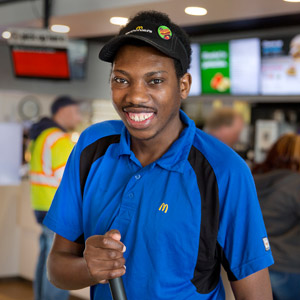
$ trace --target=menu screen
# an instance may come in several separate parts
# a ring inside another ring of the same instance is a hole
[[[289,38],[267,39],[261,39],[261,46],[262,64],[261,68],[261,91],[262,95],[300,95],[300,34]]]
[[[199,60],[200,52],[200,45],[192,42],[191,46],[192,50],[191,61],[190,67],[188,71],[191,74],[192,78],[192,83],[190,91],[189,96],[197,96],[201,94],[201,83],[200,64]]]
[[[15,75],[19,77],[49,78],[58,79],[69,79],[70,75],[69,71],[69,67],[67,51],[66,49],[46,49],[42,48],[22,47],[12,47],[12,55]]]
[[[200,60],[202,83],[202,90],[203,94],[222,94],[245,95],[255,95],[259,93],[259,81],[260,59],[260,46],[259,39],[255,38],[248,39],[232,40],[228,42],[211,44],[205,44],[201,45]]]
[[[229,45],[230,53],[230,70],[231,90],[231,94],[236,95],[255,95],[259,94],[260,80],[260,43],[259,39],[255,38],[247,39],[234,40],[230,41]]]
[[[202,84],[202,90],[203,94],[212,94],[216,93],[225,94],[230,94],[230,81],[229,74],[230,76],[229,67],[229,42],[224,43],[206,44],[201,45],[200,56],[200,61]]]

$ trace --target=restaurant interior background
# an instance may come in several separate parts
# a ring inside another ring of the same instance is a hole
[[[39,228],[36,224],[30,207],[26,145],[28,127],[42,116],[49,115],[49,107],[57,95],[68,94],[81,101],[81,109],[85,120],[73,135],[75,141],[82,130],[94,122],[119,118],[112,107],[109,83],[110,65],[98,60],[98,54],[104,42],[118,32],[119,26],[110,23],[110,17],[129,17],[141,10],[154,9],[166,12],[173,20],[186,29],[191,38],[193,51],[191,70],[193,83],[190,97],[181,106],[201,129],[205,116],[214,108],[225,106],[233,107],[242,113],[247,124],[235,150],[249,163],[261,161],[272,143],[283,133],[289,131],[300,132],[300,4],[281,0],[214,0],[171,0],[167,1],[145,0],[102,1],[86,0],[28,0],[10,1],[0,0],[0,79],[0,136],[1,140],[0,159],[0,278],[18,276],[32,280],[38,251]],[[67,73],[54,73],[51,64],[41,61],[40,68],[31,74],[26,68],[22,55],[31,51],[34,60],[36,53],[47,55],[56,51],[56,44],[45,44],[45,37],[38,30],[55,24],[69,25],[70,29],[59,51],[64,53]],[[199,6],[207,9],[207,14],[202,16],[190,16],[183,11],[189,6]],[[88,293],[86,289],[72,293],[87,298]],[[38,35],[40,44],[34,45],[27,41]],[[228,299],[232,296],[227,289]]]

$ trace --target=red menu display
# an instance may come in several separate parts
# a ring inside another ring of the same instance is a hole
[[[67,49],[59,49],[20,47],[12,47],[12,58],[14,67],[15,75],[18,77],[28,77],[56,79],[70,79],[70,73],[68,59],[68,54]]]

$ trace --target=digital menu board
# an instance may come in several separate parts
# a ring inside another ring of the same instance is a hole
[[[192,43],[191,46],[192,51],[190,68],[189,68],[188,72],[192,75],[192,83],[189,95],[192,96],[197,96],[201,94],[201,83],[200,64],[199,58],[200,52],[200,45],[196,43]]]
[[[210,43],[192,44],[192,61],[189,71],[192,75],[192,86],[190,94],[191,96],[219,94],[241,96],[288,95],[300,95],[300,34],[295,35],[282,38],[262,39],[256,38],[238,39],[217,43]]]
[[[200,63],[202,83],[202,90],[203,94],[208,94],[217,93],[228,94],[230,93],[229,62],[229,42],[224,43],[206,44],[201,45],[200,56]]]
[[[259,39],[255,38],[245,39],[233,40],[228,42],[209,44],[201,44],[200,51],[200,63],[202,83],[202,90],[203,94],[221,94],[244,95],[255,95],[259,93],[259,81],[260,59],[260,46]]]
[[[273,39],[261,39],[261,54],[262,58],[261,67],[261,95],[300,95],[300,34],[295,36]]]
[[[231,90],[231,94],[236,95],[258,95],[260,87],[260,66],[261,62],[260,53],[260,40],[256,38],[252,38],[246,39],[233,40],[229,42],[230,64],[230,72]]]
[[[39,48],[35,47],[13,46],[11,49],[13,63],[15,75],[18,77],[51,78],[54,79],[69,79],[70,77],[67,49],[61,49]]]

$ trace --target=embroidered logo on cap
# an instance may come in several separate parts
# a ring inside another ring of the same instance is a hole
[[[267,237],[263,238],[263,241],[265,248],[266,251],[270,250],[270,245]]]
[[[152,30],[150,29],[144,29],[144,27],[142,26],[138,26],[134,29],[130,30],[130,31],[125,33],[125,35],[127,35],[133,33],[139,32],[152,33]]]
[[[170,29],[166,26],[160,26],[158,29],[158,33],[160,37],[166,40],[170,40],[172,36],[172,33]]]

